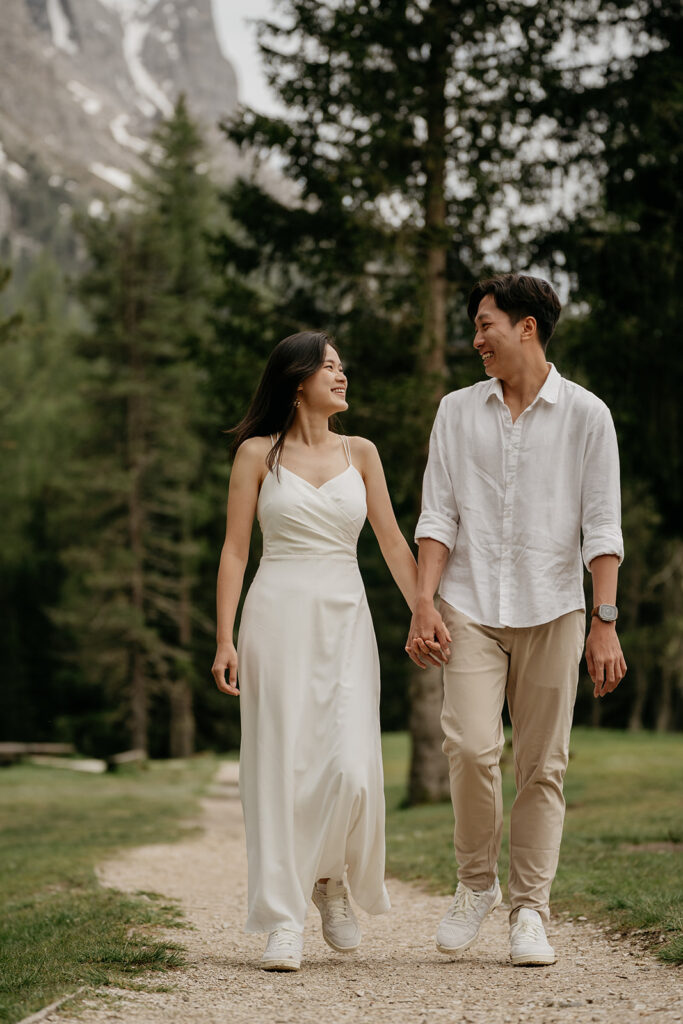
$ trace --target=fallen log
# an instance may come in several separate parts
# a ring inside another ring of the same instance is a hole
[[[107,757],[107,762],[108,770],[113,771],[121,766],[134,763],[141,764],[146,763],[148,756],[145,750],[141,749],[132,749],[130,750],[121,752]]]
[[[96,774],[103,773],[107,771],[107,765],[106,761],[97,759],[77,758],[63,758],[44,755],[33,755],[27,758],[29,763],[45,767],[64,769],[80,772]]]
[[[76,750],[73,744],[36,742],[32,743],[7,741],[0,743],[0,764],[11,764],[33,755],[60,756],[66,756],[75,754]]]

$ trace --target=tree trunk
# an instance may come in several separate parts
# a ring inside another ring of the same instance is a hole
[[[657,732],[665,732],[670,730],[673,717],[672,711],[673,683],[674,674],[669,668],[665,667],[661,674],[661,685],[659,691],[659,701],[657,712],[655,727]]]
[[[643,727],[643,716],[648,693],[648,678],[646,673],[639,670],[636,663],[630,670],[634,696],[628,720],[628,730],[632,732],[642,731]],[[639,597],[647,585],[642,573],[636,573],[633,584],[625,594],[626,611],[623,621],[624,630],[635,635],[637,630],[640,613],[640,604]]]
[[[591,711],[591,726],[594,728],[600,728],[601,724],[603,706],[600,698],[595,698],[594,696]]]
[[[192,691],[187,679],[181,678],[170,683],[170,725],[169,746],[171,758],[186,758],[192,756],[194,749],[195,724],[192,703]]]
[[[643,730],[643,716],[647,694],[647,675],[634,667],[630,667],[629,670],[632,678],[635,694],[629,717],[628,727],[629,731],[634,732]]]
[[[147,751],[148,716],[147,711],[147,689],[144,656],[141,650],[137,649],[133,653],[132,662],[130,700],[130,728],[132,749]]]
[[[191,541],[187,510],[189,495],[185,492],[182,496],[182,522],[181,535],[179,619],[179,645],[183,653],[183,658],[177,669],[177,677],[170,685],[170,728],[169,745],[171,757],[182,758],[190,757],[194,753],[195,729],[191,680],[192,675],[191,656],[192,625],[191,618],[191,595],[192,579],[187,552]]]
[[[144,598],[142,512],[139,490],[139,466],[136,458],[131,471],[131,483],[129,495],[129,527],[131,551],[134,559],[131,581],[131,602],[136,615],[136,633],[144,620]],[[133,748],[147,751],[147,686],[145,658],[138,639],[135,635],[132,640],[132,672],[130,698],[131,739]],[[129,406],[129,439],[133,440],[136,431],[135,416],[131,411],[131,407],[138,399],[133,399]]]
[[[136,314],[132,283],[124,280],[123,284],[126,295],[126,305],[124,309],[124,321],[130,342],[129,357],[133,384],[127,401],[126,416],[129,477],[128,511],[130,546],[133,559],[131,578],[131,603],[135,613],[134,634],[132,638],[132,674],[130,694],[131,741],[134,749],[148,751],[148,721],[146,657],[139,638],[145,618],[144,567],[144,514],[141,490],[144,459],[144,433],[141,391],[143,374],[135,331],[136,325]]]
[[[445,391],[446,373],[446,300],[447,288],[446,269],[447,247],[445,182],[446,161],[445,126],[446,103],[445,94],[449,56],[446,26],[447,6],[442,3],[434,5],[429,76],[429,113],[424,151],[425,189],[425,299],[420,349],[417,371],[419,379],[424,382],[425,390],[420,396],[421,404],[431,418]],[[410,710],[411,758],[408,798],[410,804],[447,799],[449,795],[448,766],[441,749],[443,738],[440,722],[443,686],[441,669],[431,667],[425,670],[415,668],[410,683]],[[425,422],[424,435],[426,441],[431,423]],[[427,450],[425,445],[422,451],[424,465]]]
[[[681,638],[681,623],[683,623],[683,542],[675,538],[671,543],[668,554],[666,569],[660,577],[663,584],[662,598],[664,642],[662,646],[661,667],[661,685],[659,689],[655,727],[658,732],[668,731],[674,727],[674,692],[676,688],[683,689],[683,642]]]
[[[437,802],[447,798],[449,793],[448,761],[441,748],[443,737],[440,722],[440,717],[443,699],[443,670],[439,667],[429,667],[423,671],[417,669],[410,680],[410,730],[412,746],[408,796],[411,804]]]

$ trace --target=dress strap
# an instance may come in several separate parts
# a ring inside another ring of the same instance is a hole
[[[350,451],[350,447],[348,439],[345,435],[341,435],[342,438],[342,442],[349,466],[353,465],[352,464],[351,456]]]
[[[271,434],[269,435],[271,443],[271,447],[275,446],[275,445],[280,438],[280,433],[274,434],[276,435]],[[278,452],[276,458],[276,466],[279,465],[280,457],[280,452]]]

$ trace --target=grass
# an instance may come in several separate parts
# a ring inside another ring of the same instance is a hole
[[[608,922],[622,934],[637,934],[665,963],[683,963],[683,817],[681,813],[681,738],[676,735],[635,734],[578,727],[573,731],[569,766],[565,782],[567,810],[559,867],[552,891],[552,911],[574,917],[582,915]],[[452,842],[453,818],[450,803],[410,808],[403,807],[409,744],[407,734],[388,734],[383,737],[387,802],[387,864],[389,873],[445,893],[453,890],[456,883]],[[509,859],[507,826],[515,789],[510,752],[506,747],[503,774],[506,825],[499,869],[504,891]]]
[[[139,989],[139,975],[150,970],[166,971],[182,964],[182,950],[173,942],[159,941],[158,927],[179,924],[179,909],[153,893],[127,895],[99,887],[93,867],[125,847],[176,840],[188,835],[188,820],[196,814],[197,800],[216,770],[216,760],[209,757],[180,763],[153,763],[147,771],[131,768],[112,775],[92,776],[26,765],[0,769],[0,1021],[14,1022],[82,986],[120,985]],[[560,864],[553,890],[553,911],[608,921],[623,934],[636,933],[668,963],[683,963],[683,829],[680,810],[680,737],[672,735],[633,734],[575,729],[565,789],[568,807]],[[387,867],[392,874],[445,893],[455,888],[451,804],[404,808],[408,739],[404,733],[384,736],[384,756],[387,791]],[[508,812],[515,794],[509,752],[503,767],[505,802]],[[507,870],[508,847],[505,839],[499,868],[504,883]],[[141,984],[149,992],[148,974]]]
[[[156,938],[156,927],[179,925],[179,909],[150,892],[132,896],[99,887],[93,867],[122,848],[172,840],[188,835],[187,819],[196,814],[198,797],[216,770],[214,758],[201,758],[188,762],[152,763],[148,770],[130,768],[108,775],[90,775],[26,765],[0,769],[0,1021],[14,1022],[84,985],[130,985],[143,971],[166,970],[182,964],[182,951],[176,944]]]

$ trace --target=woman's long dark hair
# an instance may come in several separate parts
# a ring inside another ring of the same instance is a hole
[[[333,339],[323,331],[307,331],[292,335],[279,342],[273,350],[268,360],[247,412],[243,419],[230,431],[236,435],[231,450],[233,456],[244,441],[253,436],[280,435],[269,452],[266,461],[270,471],[275,467],[287,432],[291,426],[296,412],[294,404],[299,385],[323,365],[327,344],[336,348]]]

